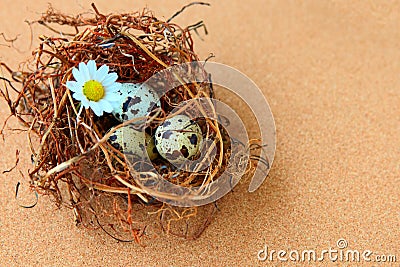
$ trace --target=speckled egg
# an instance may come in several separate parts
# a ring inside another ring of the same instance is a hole
[[[166,120],[157,128],[155,138],[155,145],[160,155],[172,163],[181,164],[197,154],[202,140],[202,133],[198,124],[185,115],[177,115]]]
[[[154,139],[148,134],[142,132],[135,129],[131,126],[125,126],[116,130],[109,138],[109,143],[115,148],[119,150],[128,155],[132,155],[139,158],[143,158],[146,149],[148,155],[151,160],[155,159],[157,156],[157,151],[154,143]]]
[[[155,108],[160,107],[160,102],[157,93],[147,86],[143,84],[127,83],[122,83],[121,89],[118,92],[122,98],[114,108],[113,112],[112,112],[115,118],[122,122],[136,118],[143,117],[147,115]],[[133,123],[143,123],[145,120],[141,120]]]

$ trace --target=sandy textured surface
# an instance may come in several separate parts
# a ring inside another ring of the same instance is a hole
[[[337,249],[337,241],[342,238],[348,242],[348,249],[373,252],[371,259],[375,261],[379,255],[397,255],[397,265],[400,261],[400,9],[398,1],[285,1],[237,0],[231,1],[211,1],[212,7],[191,8],[176,21],[185,25],[204,19],[210,33],[203,42],[196,37],[196,49],[203,59],[210,53],[216,54],[215,60],[232,66],[244,72],[258,84],[270,103],[277,125],[277,146],[276,159],[269,177],[260,189],[251,194],[246,191],[248,184],[242,184],[219,202],[220,210],[212,224],[198,240],[192,241],[162,237],[155,239],[144,248],[134,244],[117,243],[101,232],[92,232],[73,226],[70,211],[49,205],[47,198],[41,198],[35,209],[19,209],[14,199],[14,189],[17,181],[24,181],[17,172],[0,175],[0,266],[128,266],[133,265],[186,266],[191,265],[200,266],[267,265],[280,263],[275,254],[274,260],[258,261],[257,254],[266,244],[270,250],[314,250]],[[16,45],[22,53],[0,45],[0,60],[8,62],[14,67],[29,55],[29,31],[23,20],[33,20],[46,9],[48,0],[0,0],[0,30],[10,38],[19,35]],[[98,0],[97,5],[102,12],[136,10],[148,5],[158,16],[168,18],[187,1],[168,1],[167,5],[156,4],[162,1],[108,1]],[[8,132],[7,141],[1,143],[0,169],[6,169],[14,164],[16,147],[27,152],[25,136]],[[81,12],[90,8],[90,1],[75,0],[66,6],[67,1],[52,1],[55,7],[70,12]],[[0,115],[3,121],[7,113],[6,105],[1,103]],[[25,158],[18,167],[24,171],[31,166]],[[312,265],[327,265],[333,263],[327,258]],[[357,265],[373,265],[362,261]],[[40,28],[34,28],[37,35]]]

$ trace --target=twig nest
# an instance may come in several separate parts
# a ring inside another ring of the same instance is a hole
[[[199,150],[200,144],[202,141],[202,132],[198,124],[185,115],[177,115],[165,120],[162,125],[159,126],[156,131],[155,140],[156,147],[160,155],[172,163],[181,164],[197,154]]]
[[[104,15],[92,4],[95,14],[66,15],[51,8],[37,21],[55,34],[55,37],[40,35],[40,44],[33,52],[33,57],[17,71],[13,71],[4,64],[12,79],[21,84],[20,89],[13,86],[10,80],[1,77],[6,81],[0,95],[5,99],[13,116],[26,126],[31,154],[35,156],[34,167],[29,170],[29,176],[32,187],[36,192],[51,195],[59,206],[66,205],[73,209],[75,223],[82,223],[86,228],[101,229],[117,240],[139,242],[142,235],[150,236],[147,226],[153,224],[154,220],[160,220],[162,230],[187,238],[197,238],[207,225],[211,215],[207,219],[198,233],[196,224],[192,227],[195,232],[191,235],[189,221],[199,217],[198,207],[175,207],[169,204],[161,205],[160,200],[142,190],[137,178],[148,179],[146,185],[152,188],[146,157],[151,160],[162,157],[174,163],[180,163],[195,156],[204,142],[199,125],[182,114],[166,120],[171,111],[184,101],[212,95],[212,88],[209,82],[209,75],[202,68],[202,77],[196,77],[196,83],[187,83],[185,72],[179,74],[178,84],[173,77],[164,76],[155,90],[143,84],[156,74],[176,65],[200,61],[193,48],[192,32],[205,27],[202,22],[183,28],[171,21],[179,12],[167,21],[159,20],[147,9],[138,12]],[[213,159],[206,172],[193,175],[159,159],[153,161],[154,176],[172,180],[184,187],[206,185],[218,178],[219,172],[213,171],[225,168],[229,155],[228,148],[218,150],[220,157]],[[223,136],[218,125],[206,120],[207,136],[216,137],[216,142],[222,142]],[[179,230],[181,222],[185,227],[185,234],[174,233],[174,223]],[[149,133],[157,133],[157,149],[154,140]],[[40,142],[39,146],[32,143],[35,135]],[[174,192],[172,197],[186,199],[186,195],[180,196]],[[132,121],[133,125],[125,126],[125,121]],[[146,216],[137,216],[141,210]],[[151,112],[155,107],[160,112]],[[156,193],[163,188],[154,188]],[[9,93],[10,88],[17,93]],[[146,202],[146,207],[140,204]]]
[[[155,159],[158,155],[155,147],[154,140],[150,135],[144,132],[137,130],[131,126],[125,126],[115,130],[113,134],[109,138],[109,143],[115,148],[121,151],[125,154],[138,158],[145,158],[146,153],[151,160]]]
[[[118,103],[114,108],[112,112],[116,119],[122,122],[136,118],[144,117],[149,114],[152,110],[161,106],[159,98],[156,92],[155,92],[147,86],[143,84],[137,83],[122,83],[121,87],[118,93],[120,95],[120,99]],[[142,120],[134,123],[143,123],[143,120]]]

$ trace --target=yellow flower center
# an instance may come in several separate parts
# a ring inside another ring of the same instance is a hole
[[[97,102],[98,101],[102,99],[105,93],[105,89],[103,85],[99,82],[94,80],[90,80],[86,82],[83,87],[83,93],[89,100]]]

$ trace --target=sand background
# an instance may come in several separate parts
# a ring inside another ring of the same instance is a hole
[[[57,210],[46,198],[41,198],[35,209],[23,209],[18,207],[14,198],[15,185],[19,181],[26,183],[17,172],[0,175],[0,266],[118,266],[151,265],[168,266],[257,265],[278,264],[278,260],[262,262],[257,261],[257,252],[267,244],[270,249],[298,250],[313,249],[318,251],[336,247],[337,239],[347,239],[349,249],[370,250],[376,255],[395,254],[400,263],[400,47],[400,4],[396,1],[236,1],[211,1],[212,7],[191,8],[175,20],[184,26],[204,19],[210,33],[202,40],[195,38],[197,51],[202,59],[214,52],[216,61],[230,65],[245,73],[259,85],[268,100],[275,117],[277,132],[277,148],[275,162],[268,178],[255,193],[247,193],[247,183],[240,184],[235,191],[218,202],[220,210],[213,222],[198,241],[188,241],[177,238],[160,237],[142,247],[135,244],[118,243],[100,232],[90,232],[72,225],[70,211],[66,209]],[[24,52],[20,53],[11,48],[0,46],[0,59],[13,67],[29,56],[29,30],[23,20],[34,20],[46,9],[48,0],[0,0],[0,31],[10,38],[19,34],[16,46]],[[188,1],[98,1],[96,6],[104,13],[140,9],[147,5],[157,16],[168,18]],[[1,141],[0,169],[5,169],[14,165],[16,148],[28,151],[24,135],[8,133],[7,142]],[[75,13],[90,10],[90,1],[58,1],[51,1],[57,9]],[[3,121],[8,112],[3,102],[0,106],[0,116]],[[20,170],[30,167],[28,159],[21,159]],[[319,265],[332,263],[327,259]],[[41,28],[35,27],[36,37]]]

